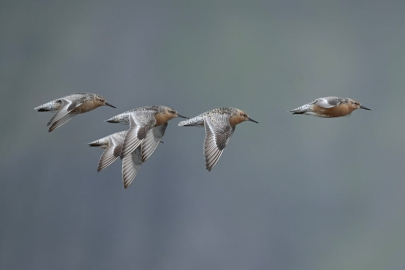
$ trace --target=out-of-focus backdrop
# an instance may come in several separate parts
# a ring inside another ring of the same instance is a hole
[[[0,185],[0,269],[260,269],[339,270],[344,269],[405,270],[405,211],[404,142],[405,132],[403,103],[405,99],[405,1],[61,1],[2,1],[0,5],[0,86],[2,127]],[[240,124],[219,162],[212,172],[206,172],[202,152],[204,129],[177,127],[178,119],[170,121],[164,140],[150,160],[143,165],[139,174],[128,190],[123,189],[119,160],[100,174],[95,171],[102,150],[88,147],[86,143],[128,127],[102,121],[134,107],[154,104],[169,106],[190,117],[217,107],[230,106],[246,110],[259,124],[248,122]],[[35,112],[33,108],[50,100],[78,92],[93,92],[105,96],[117,109],[103,107],[78,117],[49,134],[46,125],[53,114]],[[357,99],[374,111],[356,110],[350,118],[328,119],[292,115],[286,112],[316,98],[332,95]]]

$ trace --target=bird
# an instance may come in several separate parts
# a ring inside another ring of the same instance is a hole
[[[137,147],[131,154],[124,157],[122,167],[124,189],[127,189],[138,173],[141,166],[151,155],[156,149],[164,134],[168,123],[155,127],[147,133],[144,144]],[[98,147],[105,149],[99,160],[97,172],[100,172],[116,161],[120,156],[125,137],[128,131],[122,131],[107,136],[87,144],[91,147]],[[156,141],[159,143],[152,143]]]
[[[258,124],[258,122],[250,118],[247,113],[239,109],[230,107],[225,107],[223,108],[219,108],[208,111],[188,120],[179,122],[178,126],[204,126],[206,135],[204,142],[203,151],[205,159],[206,169],[210,172],[217,163],[229,141],[235,130],[236,125],[246,121],[250,121]]]
[[[50,111],[55,113],[54,115],[48,123],[47,126],[50,126],[48,131],[51,132],[66,123],[78,114],[86,113],[97,108],[101,106],[109,106],[115,108],[116,107],[108,103],[105,98],[99,95],[92,93],[77,93],[53,100],[44,104],[33,109],[39,112],[46,112]]]
[[[127,170],[126,163],[129,158],[129,155],[135,151],[141,145],[141,156],[142,162],[145,162],[152,154],[160,142],[168,125],[168,121],[174,118],[179,117],[189,119],[186,117],[181,115],[175,110],[165,106],[153,105],[149,106],[139,107],[115,116],[106,120],[106,122],[113,123],[119,123],[129,125],[129,129],[125,136],[120,157],[123,161],[122,168],[122,172],[124,183],[129,181],[132,176],[131,171]]]
[[[121,152],[124,139],[127,131],[122,131],[107,136],[87,144],[91,147],[99,147],[105,149],[103,153],[100,158],[98,165],[97,172],[99,172],[103,170],[113,163],[116,159],[120,157]]]
[[[146,138],[147,133],[154,127],[156,127],[168,122],[170,120],[174,118],[179,117],[189,119],[186,117],[181,115],[175,110],[165,106],[156,105],[140,107],[125,112],[108,119],[104,122],[115,123],[119,123],[131,126],[130,127],[124,141],[123,148],[121,154],[121,158],[130,153],[140,145],[142,141]]]
[[[346,116],[350,116],[353,111],[358,109],[362,109],[370,111],[372,110],[362,105],[359,101],[349,98],[342,98],[333,96],[327,97],[319,98],[309,103],[289,111],[295,114],[302,114],[325,118],[333,118]]]

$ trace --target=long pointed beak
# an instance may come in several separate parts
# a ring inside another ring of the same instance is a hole
[[[260,123],[256,121],[248,117],[248,120],[253,122],[256,123]]]
[[[115,108],[116,108],[116,107],[107,102],[105,102],[105,105]]]
[[[190,119],[187,117],[183,116],[179,114],[176,115],[181,118]]]
[[[361,105],[360,104],[360,108],[363,109],[370,111],[372,110],[368,108]]]

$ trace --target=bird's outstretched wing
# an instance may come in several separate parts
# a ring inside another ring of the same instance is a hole
[[[122,176],[123,180],[124,188],[127,189],[134,179],[139,171],[140,168],[142,164],[142,160],[141,149],[142,148],[138,147],[131,154],[124,156],[123,160],[122,161]]]
[[[204,123],[206,134],[204,142],[204,153],[206,165],[206,170],[211,171],[218,161],[224,149],[228,143],[235,129],[236,128],[231,126],[229,120],[230,116],[223,114],[215,114],[217,115],[205,116],[204,119]]]
[[[146,137],[150,129],[153,128],[156,123],[155,115],[156,111],[136,111],[131,113],[130,113],[129,117],[130,127],[124,141],[123,148],[121,154],[122,160],[126,156],[132,153],[141,143]]]
[[[60,100],[62,103],[62,105],[59,110],[58,110],[47,124],[47,126],[50,126],[48,130],[50,132],[61,126],[70,120],[76,115],[74,114],[70,114],[75,108],[79,107],[82,103],[76,100],[67,98],[61,98]]]
[[[154,127],[150,130],[148,132],[145,139],[143,140],[141,144],[142,156],[142,161],[144,162],[148,159],[149,159],[160,143],[165,133],[168,124],[166,121],[166,123],[156,127]]]
[[[99,160],[97,172],[99,172],[103,170],[113,163],[118,157],[120,157],[121,152],[123,143],[123,140],[116,136],[110,136],[107,148],[104,151]]]
[[[316,99],[313,104],[315,104],[321,107],[326,108],[331,108],[336,106],[342,103],[343,99],[338,97],[330,96],[332,97],[328,97],[320,98]]]

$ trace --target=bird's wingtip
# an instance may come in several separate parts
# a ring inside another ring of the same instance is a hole
[[[99,143],[95,142],[91,142],[86,144],[90,147],[96,147],[100,146]]]

